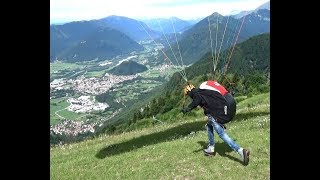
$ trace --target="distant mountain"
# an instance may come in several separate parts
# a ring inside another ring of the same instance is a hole
[[[142,72],[147,70],[148,68],[145,66],[134,61],[129,60],[127,61],[123,61],[122,63],[110,70],[108,72],[115,75],[134,75],[134,74]]]
[[[58,28],[54,28],[54,32],[58,34],[53,37],[60,38],[60,40],[52,41],[52,43],[57,43],[52,46],[61,49],[55,49],[59,52],[55,54],[54,58],[65,61],[70,62],[82,61],[95,60],[93,59],[102,60],[109,59],[121,54],[127,54],[133,51],[140,51],[144,49],[141,45],[134,41],[124,34],[116,30],[106,27],[108,28],[101,28],[97,30],[90,30],[87,34],[78,30],[77,29],[78,34],[77,33],[70,33],[70,36],[66,35],[69,34],[68,31],[62,32],[62,30],[59,31]],[[82,30],[88,30],[89,28],[87,27]],[[79,34],[84,33],[84,36]],[[78,35],[80,37],[75,38]],[[58,45],[61,44],[61,46]]]
[[[253,36],[248,34],[252,34],[251,33],[254,35],[270,32],[270,10],[266,9],[260,9],[247,15],[244,22],[242,34],[251,36]]]
[[[249,10],[251,11],[241,11],[240,13],[233,15],[230,16],[234,18],[236,19],[239,19],[246,15],[251,13],[255,11],[253,10]]]
[[[190,24],[193,25],[197,23],[203,19],[205,17],[200,17],[202,18],[197,18],[193,19],[185,20],[186,21]]]
[[[243,19],[235,19],[229,16],[225,17],[217,13],[214,13],[200,21],[182,34],[180,40],[178,41],[180,47],[172,43],[172,48],[178,58],[179,48],[181,53],[183,61],[185,65],[194,63],[199,60],[202,56],[208,52],[212,52],[211,45],[208,18],[209,17],[210,21],[212,43],[213,53],[218,53],[220,48],[220,52],[225,49],[232,46],[236,39],[237,34]],[[263,9],[252,13],[247,15],[243,24],[242,29],[239,35],[237,43],[239,43],[253,36],[264,33],[270,32],[270,10]],[[176,62],[170,48],[167,48],[163,50],[173,63]],[[165,57],[162,52],[159,56],[159,59],[164,61]],[[218,24],[216,23],[218,18]],[[226,24],[227,26],[225,31]]]
[[[150,38],[146,31],[154,38],[160,37],[161,33],[159,32],[154,31],[149,28],[148,28],[146,24],[140,21],[126,17],[113,15],[97,20],[94,21],[101,26],[110,27],[118,30],[124,33],[131,38],[136,41],[145,40]]]
[[[270,10],[270,1],[269,1],[265,3],[256,8],[255,10],[263,9],[267,9]]]
[[[77,61],[77,57],[79,57],[79,53],[73,54],[74,55],[68,54],[80,48],[74,46],[79,46],[79,43],[86,41],[89,42],[91,41],[87,37],[94,37],[93,33],[99,31],[104,28],[111,28],[124,35],[117,35],[114,37],[123,38],[118,40],[114,38],[112,38],[117,45],[118,46],[120,42],[123,43],[123,51],[117,51],[118,47],[112,47],[112,44],[108,45],[109,49],[107,52],[110,54],[106,56],[99,53],[96,54],[96,51],[84,51],[88,54],[80,57],[89,58],[95,57],[98,54],[102,56],[97,56],[97,58],[102,59],[106,57],[113,57],[121,54],[120,53],[138,50],[142,50],[142,46],[135,43],[130,42],[133,40],[138,41],[146,39],[150,39],[149,34],[154,38],[158,38],[161,34],[160,32],[156,32],[147,27],[145,23],[132,19],[124,17],[116,16],[111,16],[97,20],[83,21],[78,21],[62,24],[64,25],[50,25],[50,61],[61,58],[64,60],[68,59],[67,62],[72,57],[72,61]],[[124,42],[124,38],[128,40],[128,42]],[[86,47],[92,50],[93,47]],[[128,45],[133,45],[133,47],[128,47]],[[84,59],[79,59],[80,62]],[[130,41],[127,37],[131,38]],[[104,41],[108,41],[106,38]],[[112,50],[117,50],[113,52]],[[92,53],[91,55],[88,53]]]
[[[162,18],[143,20],[143,22],[147,24],[150,29],[151,27],[151,29],[162,33],[162,32],[166,34],[173,33],[178,33],[182,32],[186,30],[190,27],[192,26],[192,24],[188,22],[175,17],[170,17],[172,18]]]
[[[65,23],[67,24],[59,25],[51,25],[50,28],[50,61],[55,60],[59,55],[63,51],[69,48],[71,48],[78,43],[82,41],[83,41],[84,37],[85,37],[98,30],[100,28],[96,24],[90,21],[76,21],[78,22]]]
[[[253,12],[257,12],[258,10],[265,9],[270,10],[270,2],[271,1],[267,2],[259,6],[254,10],[246,11],[242,11],[239,13],[234,15],[230,15],[234,18],[237,19],[243,18],[242,17]]]

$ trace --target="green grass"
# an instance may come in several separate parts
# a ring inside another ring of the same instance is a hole
[[[215,149],[218,154],[214,157],[207,157],[203,155],[202,150],[207,144],[207,134],[204,126],[206,122],[206,118],[200,113],[201,110],[196,111],[194,116],[183,115],[177,115],[178,121],[173,123],[162,123],[150,128],[146,128],[116,135],[103,135],[95,139],[73,144],[54,147],[50,149],[50,179],[144,179],[241,179],[245,180],[250,179],[270,179],[270,94],[268,93],[245,99],[238,103],[237,114],[234,121],[227,124],[227,131],[230,137],[234,139],[239,145],[251,151],[249,166],[243,166],[239,155],[231,150],[215,133],[216,144]]]
[[[60,115],[61,111],[58,110],[60,110],[65,108],[70,105],[69,104],[66,100],[66,98],[57,98],[59,99],[54,99],[50,100],[50,125],[53,125],[59,123],[61,120],[62,119],[58,117],[55,113],[57,111],[59,111],[58,114]]]
[[[79,65],[75,63],[64,63],[60,62],[58,63],[50,63],[50,74],[51,74],[56,71],[67,70],[71,70],[83,67],[86,65]]]
[[[160,73],[158,70],[150,70],[152,69],[149,70],[142,73],[141,74],[142,77],[145,78],[154,78],[159,77]]]
[[[69,111],[67,109],[63,109],[67,107],[71,104],[68,103],[66,98],[57,98],[59,99],[54,99],[50,100],[50,125],[53,125],[58,123],[61,122],[62,119],[54,113],[57,111],[58,111],[60,112],[57,112],[59,115],[67,119],[74,120],[80,117],[84,116],[84,113],[77,113]]]
[[[148,82],[139,81],[135,81],[131,83],[129,83],[123,86],[117,87],[116,92],[116,93],[114,96],[114,98],[118,98],[120,97],[122,101],[127,101],[131,100],[138,99],[142,92],[149,90],[151,90],[156,87],[161,85],[161,82],[156,81]]]
[[[59,115],[60,115],[68,119],[74,120],[80,117],[85,115],[86,114],[90,115],[88,114],[90,113],[77,113],[70,111],[69,111],[66,109],[61,111],[60,110]]]
[[[86,77],[102,77],[106,74],[106,70],[103,70],[99,71],[91,71],[86,73],[85,76]]]
[[[182,68],[180,67],[174,68],[176,67],[172,67],[168,68],[164,71],[160,72],[160,70],[150,69],[140,74],[144,78],[156,78],[160,76],[170,76],[176,72],[179,71],[181,71]]]
[[[56,111],[64,108],[68,106],[69,104],[66,100],[66,98],[58,98],[56,99],[51,99],[50,102],[50,114],[54,113]]]

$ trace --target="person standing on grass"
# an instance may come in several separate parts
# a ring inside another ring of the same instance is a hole
[[[199,106],[203,108],[204,114],[208,117],[208,121],[206,125],[207,129],[208,137],[209,141],[208,146],[204,151],[205,155],[211,156],[215,156],[216,153],[214,149],[215,143],[214,138],[214,134],[213,130],[215,130],[221,139],[226,143],[236,152],[240,155],[244,165],[248,165],[249,159],[250,151],[241,147],[233,140],[229,136],[226,132],[226,128],[224,124],[232,120],[236,112],[236,102],[233,96],[220,84],[216,81],[211,80],[203,82],[198,89],[188,82],[188,85],[184,89],[184,95],[188,95],[192,98],[192,102],[188,106],[188,107],[181,110],[184,114]]]

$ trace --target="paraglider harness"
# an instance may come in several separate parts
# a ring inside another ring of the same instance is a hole
[[[236,102],[234,98],[231,93],[232,92],[229,92],[224,95],[221,96],[226,100],[227,103],[224,109],[225,113],[229,115],[228,116],[227,120],[223,120],[223,123],[215,121],[225,130],[227,129],[225,125],[223,125],[229,122],[234,118],[236,111]],[[186,100],[187,90],[186,92],[187,87],[195,87],[188,81],[187,80],[187,85],[184,90],[184,93],[182,106],[183,110],[185,108],[185,104]],[[202,108],[204,108],[203,106]]]

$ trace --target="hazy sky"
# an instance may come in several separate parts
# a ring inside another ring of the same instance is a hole
[[[50,23],[57,23],[73,21],[98,19],[113,15],[124,16],[136,19],[146,18],[169,17],[174,16],[184,20],[193,19],[201,17],[205,17],[215,12],[225,15],[245,10],[252,10],[266,2],[271,0],[50,0]]]

